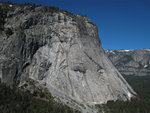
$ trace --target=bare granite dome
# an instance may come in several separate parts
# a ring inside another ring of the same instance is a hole
[[[34,7],[29,5],[25,6],[12,5],[8,5],[5,7],[1,2],[0,6],[4,14],[3,18],[4,20],[4,24],[1,24],[0,39],[0,77],[2,81],[10,85],[17,85],[22,83],[26,78],[31,78],[37,81],[41,84],[48,88],[52,95],[58,98],[63,102],[72,100],[78,103],[82,103],[90,105],[105,103],[109,100],[127,100],[131,98],[135,93],[132,89],[113,65],[105,54],[103,49],[101,47],[101,43],[98,34],[97,26],[90,21],[87,17],[79,15],[72,14],[62,10],[58,10],[54,8],[45,7],[41,6]]]

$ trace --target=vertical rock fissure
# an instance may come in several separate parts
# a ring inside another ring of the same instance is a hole
[[[95,64],[96,64],[97,68],[102,69],[104,69],[99,65],[101,64],[99,64],[95,61],[84,51],[83,51],[86,56]]]
[[[71,88],[72,96],[74,96],[74,93],[72,84],[69,73],[69,60],[68,62],[69,58],[69,53],[70,49],[66,51],[66,62],[68,66],[67,69],[67,75]]]

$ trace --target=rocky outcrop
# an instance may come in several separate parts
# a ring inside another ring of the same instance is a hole
[[[109,100],[127,100],[131,98],[135,93],[117,70],[112,64],[105,54],[103,49],[101,47],[101,43],[98,34],[97,26],[90,21],[87,17],[79,15],[72,14],[62,10],[52,7],[35,6],[27,5],[15,5],[5,4],[1,3],[0,6],[4,14],[7,15],[3,24],[1,24],[1,28],[4,28],[0,32],[0,77],[5,84],[14,85],[18,85],[28,78],[30,78],[38,82],[48,88],[52,95],[58,98],[63,102],[67,104],[71,99],[74,102],[82,104],[91,105],[105,103]]]
[[[106,53],[116,67],[122,75],[130,75],[141,76],[145,76],[150,75],[150,49],[143,49],[139,50],[105,50]]]

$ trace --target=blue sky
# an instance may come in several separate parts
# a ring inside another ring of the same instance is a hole
[[[73,13],[81,14],[86,15],[90,18],[93,23],[97,24],[99,31],[99,35],[102,42],[102,45],[104,49],[141,49],[146,48],[150,49],[150,0],[8,0],[12,2],[22,3],[26,2],[29,3],[33,3],[51,6],[56,6],[60,8],[60,9],[64,9]],[[8,1],[6,0],[0,0],[3,1]]]

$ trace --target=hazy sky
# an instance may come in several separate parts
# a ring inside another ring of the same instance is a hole
[[[99,35],[102,42],[102,45],[104,49],[136,49],[149,48],[150,50],[150,0],[8,0],[12,2],[22,3],[26,2],[40,4],[51,6],[56,6],[60,8],[60,9],[64,9],[74,13],[86,15],[90,18],[93,23],[97,24],[97,25],[99,29]],[[8,1],[6,0],[0,0],[1,1]]]

